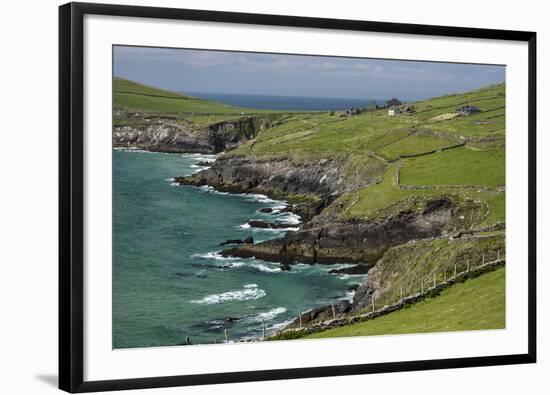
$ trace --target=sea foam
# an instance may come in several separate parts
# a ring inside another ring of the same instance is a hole
[[[247,322],[253,323],[258,322],[262,322],[263,320],[268,321],[273,319],[277,316],[286,312],[288,310],[284,307],[277,307],[265,312],[259,313],[255,315],[251,316],[246,319]]]
[[[222,255],[218,252],[208,252],[206,253],[199,253],[191,255],[191,257],[196,258],[208,259],[223,260],[229,260],[229,261],[238,259],[238,258],[227,256],[227,257]]]
[[[255,263],[251,265],[250,266],[255,268],[260,271],[265,272],[272,273],[281,272],[282,270],[278,267],[270,267],[266,265],[259,263]]]
[[[201,299],[197,300],[192,300],[191,303],[206,304],[216,304],[225,302],[236,301],[240,301],[255,300],[266,296],[266,292],[259,288],[257,284],[247,284],[240,290],[229,291],[221,293],[209,295]]]

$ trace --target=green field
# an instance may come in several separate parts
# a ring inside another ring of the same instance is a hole
[[[331,207],[327,210],[338,210],[338,217],[344,220],[391,214],[411,207],[420,208],[426,200],[450,195],[460,203],[470,199],[486,203],[486,214],[477,224],[479,228],[488,227],[504,221],[505,192],[500,187],[505,184],[505,147],[504,143],[505,119],[505,84],[499,84],[460,94],[453,94],[413,103],[415,113],[390,117],[385,109],[364,112],[359,115],[347,117],[338,112],[275,112],[244,109],[163,90],[114,77],[114,106],[127,112],[113,120],[116,126],[132,125],[138,121],[129,116],[129,111],[173,117],[172,122],[196,130],[215,123],[252,115],[270,117],[270,126],[261,130],[256,137],[225,155],[291,158],[299,164],[311,159],[330,158],[344,162],[344,176],[352,183],[359,183],[360,179],[379,179],[378,183],[343,194],[337,199],[337,208]],[[482,112],[471,116],[454,116],[454,110],[464,104],[478,105]]]
[[[300,114],[288,117],[281,123],[265,131],[251,144],[241,147],[236,151],[244,154],[271,155],[285,153],[339,153],[372,151],[389,160],[393,160],[402,155],[413,155],[440,149],[466,142],[482,146],[491,145],[502,149],[505,123],[504,114],[505,99],[503,83],[463,94],[445,96],[413,103],[416,109],[415,113],[392,117],[387,115],[387,110],[370,111],[351,117],[341,117],[339,113],[332,114],[322,113]],[[457,117],[443,121],[430,121],[433,117],[453,112],[464,103],[478,105],[482,111],[478,114],[466,117]]]
[[[427,186],[444,185],[471,185],[496,186],[505,184],[505,154],[503,149],[492,149],[480,150],[465,146],[428,155],[408,159],[401,169],[401,183],[407,185]]]
[[[309,339],[339,337],[418,333],[473,330],[505,329],[505,267],[493,271],[443,290],[439,296],[427,299],[404,309],[367,321],[308,335],[303,338]]]

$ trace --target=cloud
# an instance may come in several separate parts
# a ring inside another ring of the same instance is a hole
[[[434,96],[446,93],[468,90],[504,80],[504,67],[464,64],[376,59],[237,52],[204,50],[116,46],[114,52],[115,72],[140,81],[167,88],[177,87],[182,90],[251,93],[348,97],[380,97],[405,95],[416,98]]]

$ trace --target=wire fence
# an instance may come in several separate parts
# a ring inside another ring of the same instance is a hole
[[[501,265],[505,264],[505,256],[498,250],[493,253],[482,254],[481,260],[476,262],[469,259],[460,264],[453,264],[420,277],[406,288],[402,286],[395,292],[388,296],[378,299],[374,293],[370,299],[370,306],[355,314],[336,314],[335,306],[331,304],[332,312],[332,318],[302,325],[301,310],[298,318],[298,327],[280,330],[277,334],[294,331],[304,331],[309,333],[364,321],[398,310],[408,305],[416,303],[456,283],[492,270]]]

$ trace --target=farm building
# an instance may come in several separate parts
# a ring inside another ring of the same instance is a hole
[[[480,112],[481,111],[478,107],[469,105],[465,105],[456,109],[456,113],[466,116],[472,115]]]
[[[408,113],[412,113],[415,111],[413,106],[405,104],[401,104],[403,105],[398,105],[389,107],[388,110],[388,115],[390,116],[394,116],[399,114]]]
[[[389,108],[399,106],[402,104],[398,99],[394,98],[393,98],[385,102],[385,107]]]
[[[388,115],[390,116],[394,116],[402,112],[399,106],[393,106],[388,108]]]

